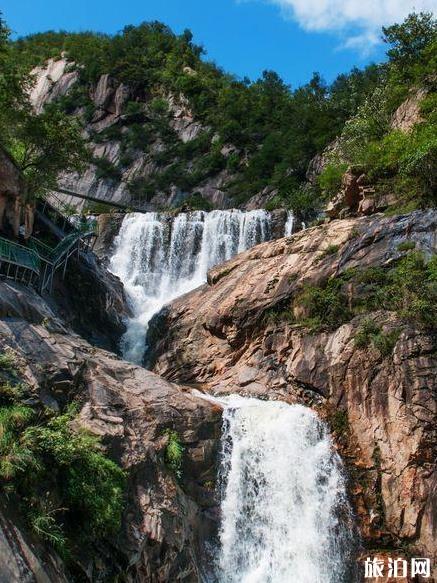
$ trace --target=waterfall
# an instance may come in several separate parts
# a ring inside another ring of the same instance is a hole
[[[351,583],[356,579],[349,570],[353,544],[350,515],[339,457],[334,451],[324,423],[309,409],[303,406],[232,396],[221,400],[225,404],[223,439],[223,483],[222,488],[220,546],[215,576],[206,579],[221,583]]]
[[[294,215],[292,211],[287,211],[287,219],[285,225],[284,232],[284,236],[287,237],[291,236],[293,234],[294,220],[295,220]]]
[[[127,330],[122,340],[122,351],[125,359],[141,364],[144,356],[148,322],[165,304],[205,283],[208,269],[257,244],[270,238],[270,214],[263,210],[248,211],[232,210],[224,211],[218,210],[209,212],[197,211],[173,216],[163,213],[135,213],[126,215],[115,243],[115,251],[110,262],[110,269],[123,283],[132,307],[133,316],[127,323]]]

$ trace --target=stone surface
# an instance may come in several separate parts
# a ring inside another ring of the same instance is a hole
[[[419,89],[413,89],[410,93],[409,97],[400,105],[393,115],[391,125],[393,129],[408,132],[412,129],[415,124],[419,123],[422,119],[420,108],[422,100],[425,98],[428,92],[424,87]]]
[[[118,359],[112,354],[96,348],[67,330],[54,327],[49,318],[55,318],[53,311],[41,298],[28,289],[0,283],[0,352],[7,348],[15,353],[23,379],[32,389],[37,400],[52,408],[59,409],[74,397],[82,405],[77,423],[100,437],[109,455],[123,466],[128,474],[127,505],[124,514],[122,530],[117,537],[93,548],[83,549],[77,568],[83,572],[84,580],[107,582],[122,574],[123,580],[129,583],[144,581],[155,583],[180,581],[199,582],[202,541],[208,538],[216,528],[216,504],[212,487],[217,474],[216,460],[221,424],[221,408],[193,395],[187,388],[177,386],[144,369]],[[11,508],[7,508],[7,516],[0,519],[0,525],[4,538],[0,538],[0,581],[11,583],[36,581],[55,583],[73,579],[64,576],[62,564],[56,556],[41,545],[36,545],[19,525],[19,519],[11,520]],[[177,432],[184,449],[181,483],[165,464],[165,448],[168,440],[166,429]]]
[[[213,393],[238,393],[303,402],[317,408],[330,419],[338,409],[347,413],[349,433],[345,442],[337,435],[338,446],[350,468],[350,488],[365,544],[370,547],[386,544],[396,547],[405,543],[422,556],[435,556],[435,469],[432,450],[435,445],[436,379],[435,336],[398,320],[394,313],[378,312],[373,315],[385,331],[402,328],[392,356],[384,357],[375,349],[358,349],[353,338],[363,318],[359,316],[331,332],[310,333],[285,321],[273,323],[263,315],[275,306],[287,306],[304,282],[319,283],[350,268],[387,265],[400,256],[399,243],[411,240],[428,255],[436,250],[437,212],[429,211],[388,218],[377,216],[337,221],[300,232],[289,238],[262,244],[211,270],[206,285],[177,300],[154,321],[165,336],[156,342],[154,371],[174,382],[191,383]],[[323,251],[334,244],[339,250],[326,256]]]
[[[91,163],[80,176],[74,173],[61,176],[60,183],[64,188],[84,194],[88,194],[104,201],[122,202],[146,210],[156,210],[164,208],[181,206],[185,198],[195,193],[199,193],[217,209],[231,208],[232,203],[227,194],[226,185],[236,176],[226,169],[216,172],[191,189],[184,190],[173,185],[166,191],[156,191],[149,201],[131,194],[128,183],[139,177],[146,179],[159,170],[164,170],[156,161],[156,154],[164,152],[166,145],[159,139],[153,139],[145,152],[139,150],[132,153],[132,159],[128,162],[124,161],[120,177],[115,179],[101,177],[97,167]],[[124,107],[127,101],[134,101],[142,105],[146,116],[150,114],[149,105],[153,97],[145,92],[133,95],[130,89],[106,74],[101,76],[95,86],[91,88],[89,95],[95,107],[91,120],[86,123],[85,133],[90,139],[90,147],[94,158],[104,157],[117,166],[120,160],[120,139],[115,139],[101,143],[97,140],[93,142],[92,137],[110,128],[118,127],[122,132],[127,130],[124,124]],[[63,58],[56,61],[50,60],[45,65],[34,69],[35,84],[30,96],[37,112],[58,97],[66,95],[75,86],[78,76],[73,64]],[[167,102],[169,115],[169,124],[183,143],[194,140],[199,134],[211,130],[197,119],[184,96],[163,92],[160,97]],[[261,208],[275,195],[270,189],[263,189],[243,206],[249,210],[255,208]],[[79,209],[84,207],[84,201],[61,193],[61,199]],[[226,144],[222,150],[223,156],[227,157],[238,151],[233,144]],[[85,111],[79,107],[74,114],[81,115]]]

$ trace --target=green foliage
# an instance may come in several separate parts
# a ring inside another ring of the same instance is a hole
[[[371,345],[380,352],[381,356],[385,357],[391,354],[400,334],[400,330],[396,329],[387,332],[383,332],[380,327],[370,318],[365,318],[362,322],[354,338],[355,345],[359,348],[364,348]]]
[[[427,50],[431,44],[437,40],[437,22],[431,13],[422,13],[416,14],[410,14],[402,24],[397,24],[383,28],[384,41],[391,46],[387,53],[393,65],[405,75],[409,74],[411,68],[416,68],[427,63]]]
[[[305,285],[294,299],[294,309],[301,315],[296,322],[312,330],[333,329],[357,315],[383,309],[397,312],[400,318],[431,329],[435,327],[437,319],[437,256],[433,255],[428,261],[422,252],[411,251],[400,259],[392,268],[373,267],[362,270],[351,270],[337,277],[332,277],[321,286]],[[364,318],[355,338],[356,346],[365,347],[371,342],[384,356],[390,353],[398,337],[399,331],[383,333],[372,319]],[[291,309],[277,308],[274,315],[277,320],[287,319]],[[346,297],[346,285],[351,286],[352,296]]]
[[[319,261],[329,256],[337,253],[340,247],[339,245],[330,244],[322,251],[318,257]]]
[[[381,329],[371,318],[365,318],[362,322],[354,338],[355,345],[359,348],[363,348],[368,347],[373,337],[379,334]]]
[[[179,480],[182,476],[182,468],[184,447],[182,445],[179,436],[176,431],[168,430],[167,429],[165,433],[168,439],[167,445],[165,451],[165,461],[169,468],[170,468]]]
[[[31,199],[44,194],[47,190],[56,186],[57,177],[60,171],[79,171],[88,157],[77,120],[71,118],[61,111],[58,105],[51,104],[39,115],[35,114],[27,97],[32,81],[21,62],[17,59],[9,39],[9,32],[0,18],[0,143],[10,154],[21,171],[24,181],[24,195]]]
[[[330,278],[322,287],[314,286],[307,284],[296,298],[295,303],[305,309],[305,317],[300,320],[301,324],[313,330],[317,330],[325,328],[330,329],[334,329],[351,318],[351,314],[348,307],[346,299],[342,290],[343,281],[339,278]]]
[[[96,176],[97,180],[102,179],[114,181],[119,180],[121,176],[121,172],[119,168],[109,160],[103,157],[93,158],[93,164],[97,167]]]
[[[392,354],[393,350],[400,335],[400,330],[393,330],[385,333],[381,332],[377,334],[372,337],[372,343],[376,349],[380,352],[381,356],[386,357]]]
[[[339,192],[341,186],[342,180],[343,175],[347,168],[346,164],[339,163],[335,164],[330,162],[323,170],[320,175],[318,179],[320,188],[321,188],[325,196],[330,198]]]
[[[347,411],[338,410],[334,412],[329,416],[329,422],[331,426],[332,431],[339,435],[343,435],[348,432],[349,428],[349,423]]]
[[[278,204],[292,205],[295,210],[310,215],[318,208],[318,196],[301,189],[309,160],[335,137],[348,117],[354,113],[366,95],[372,91],[381,75],[380,68],[372,64],[363,71],[355,69],[349,74],[342,75],[329,87],[316,73],[307,85],[293,91],[273,71],[266,71],[253,83],[224,74],[219,68],[201,58],[203,50],[193,43],[189,30],[177,36],[166,26],[156,21],[128,27],[114,36],[86,33],[47,32],[20,39],[13,44],[14,57],[29,68],[47,58],[65,53],[79,73],[80,81],[61,102],[64,111],[72,112],[75,105],[89,116],[89,96],[91,87],[104,72],[129,86],[136,100],[127,102],[122,122],[130,128],[121,138],[125,154],[123,162],[128,161],[129,150],[147,151],[152,141],[161,140],[167,147],[156,155],[156,161],[165,169],[154,177],[155,189],[168,190],[173,183],[183,190],[192,189],[209,176],[225,168],[239,175],[229,183],[228,190],[236,204],[243,202],[270,184],[279,191]],[[186,97],[198,120],[211,130],[185,144],[180,143],[168,123],[168,103],[162,96],[170,93]],[[226,158],[219,153],[224,144],[232,144],[240,150]],[[150,95],[154,96],[146,111],[142,104]],[[193,168],[187,169],[187,161],[197,159]],[[212,134],[219,140],[215,145],[211,141]],[[248,164],[240,164],[241,159],[248,159]]]
[[[125,484],[124,472],[104,454],[98,439],[84,431],[73,428],[72,423],[76,414],[76,406],[71,406],[60,415],[47,410],[37,409],[23,403],[29,395],[29,389],[15,381],[11,383],[0,379],[0,486],[5,494],[17,500],[35,533],[50,543],[62,554],[68,554],[79,535],[83,542],[92,542],[119,530],[124,503],[123,496]]]
[[[389,271],[387,275],[387,284],[377,296],[388,309],[395,309],[402,317],[416,321],[428,327],[434,327],[437,320],[437,256],[433,255],[427,262],[422,252],[410,252],[400,260],[396,267]]]
[[[7,29],[3,27],[3,45],[9,56],[5,61],[19,63],[22,70],[63,52],[78,71],[81,80],[58,103],[65,113],[80,112],[85,122],[94,113],[90,97],[95,82],[104,73],[129,86],[132,99],[126,103],[120,123],[92,137],[96,141],[115,139],[121,142],[120,168],[129,165],[138,153],[148,154],[158,168],[143,191],[146,201],[157,191],[167,192],[175,185],[182,193],[195,190],[203,181],[225,169],[232,175],[225,189],[236,206],[268,187],[278,193],[269,203],[269,208],[290,207],[306,220],[312,220],[323,205],[323,199],[337,193],[346,164],[360,165],[377,186],[377,193],[394,192],[402,209],[435,204],[436,180],[436,114],[434,73],[437,67],[436,23],[431,14],[411,14],[404,22],[384,29],[389,59],[385,65],[372,65],[340,75],[328,86],[317,72],[305,86],[291,90],[274,71],[266,71],[254,82],[234,78],[203,58],[203,49],[194,43],[190,30],[178,35],[158,21],[127,27],[113,36],[89,33],[50,32],[34,35],[9,43]],[[429,93],[421,109],[426,119],[409,136],[390,130],[393,112],[414,86],[429,88]],[[170,125],[168,94],[180,96],[207,130],[184,144]],[[339,160],[334,160],[324,169],[317,186],[304,186],[309,160],[340,135]],[[16,103],[27,92],[14,90],[13,75],[0,84],[8,94],[8,103]],[[106,166],[98,170],[102,177],[119,181],[120,171]],[[228,156],[222,156],[223,146],[235,146]],[[139,197],[140,189],[133,183],[132,188]],[[22,79],[20,88],[31,81]]]
[[[412,250],[415,248],[416,244],[414,241],[404,241],[397,246],[398,251],[402,251],[400,252]]]
[[[377,193],[396,194],[396,208],[388,212],[401,212],[437,204],[437,110],[435,76],[437,61],[437,21],[430,13],[410,14],[403,23],[383,29],[385,41],[390,45],[388,52],[389,59],[382,82],[358,109],[357,113],[344,125],[339,145],[342,159],[363,169],[376,187]],[[415,94],[418,88],[424,88],[429,92],[421,103],[422,121],[414,126],[409,133],[391,129],[391,122],[394,111],[409,96],[412,89]]]
[[[15,359],[12,353],[10,352],[1,352],[0,355],[0,370],[13,371],[15,368]]]
[[[199,192],[195,192],[184,200],[184,205],[186,205],[192,210],[200,210],[209,211],[213,210],[213,206],[211,202],[205,199]]]

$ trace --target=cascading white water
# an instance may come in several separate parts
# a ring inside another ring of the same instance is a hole
[[[349,520],[350,516],[339,457],[335,454],[324,424],[311,410],[302,406],[231,396],[220,401],[225,403],[223,444],[223,487],[221,507],[222,517],[218,563],[214,580],[220,583],[352,583],[354,577],[347,571],[353,542]]]
[[[295,219],[294,215],[292,211],[288,211],[287,214],[287,219],[285,224],[284,233],[285,237],[288,237],[292,235],[294,226]]]
[[[153,213],[134,213],[126,216],[115,242],[115,252],[110,261],[110,270],[122,280],[131,303],[134,316],[127,323],[127,330],[122,340],[122,351],[125,359],[141,364],[144,354],[148,322],[165,305],[176,298],[192,290],[205,282],[208,269],[229,259],[234,255],[270,238],[270,214],[263,210],[245,212],[238,210],[209,212],[199,211],[179,214],[173,217],[167,214]]]

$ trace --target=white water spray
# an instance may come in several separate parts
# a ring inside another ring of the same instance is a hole
[[[262,209],[246,212],[237,210],[221,211],[201,212],[180,213],[174,217],[167,214],[153,213],[134,213],[126,216],[115,242],[115,252],[110,261],[110,270],[121,278],[131,303],[134,316],[127,323],[127,331],[122,340],[122,351],[125,359],[138,363],[142,362],[148,325],[152,317],[166,304],[206,282],[207,271],[212,267],[229,259],[236,254],[270,238],[270,214]]]
[[[287,211],[287,219],[285,224],[284,233],[285,237],[289,237],[293,234],[293,230],[295,219],[294,215],[292,211]]]
[[[353,538],[348,524],[350,517],[339,458],[335,453],[323,422],[309,409],[302,406],[233,396],[221,400],[224,405],[222,522],[220,534],[220,548],[217,569],[213,580],[222,583],[352,583],[354,576],[347,572]]]

